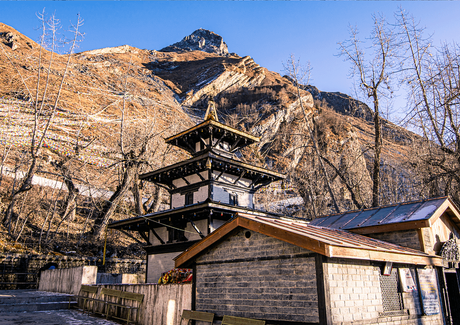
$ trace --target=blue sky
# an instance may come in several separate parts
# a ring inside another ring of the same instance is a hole
[[[86,37],[80,47],[80,51],[127,44],[138,48],[158,50],[178,41],[198,28],[205,28],[222,35],[230,50],[242,56],[249,55],[260,65],[276,72],[283,73],[283,64],[292,52],[303,61],[310,61],[312,69],[311,83],[324,91],[337,91],[352,94],[352,82],[348,77],[350,65],[337,56],[338,50],[337,42],[347,39],[349,25],[357,26],[363,38],[369,34],[372,22],[372,13],[383,13],[390,21],[400,6],[415,16],[434,35],[436,42],[447,41],[459,41],[460,21],[460,2],[456,1],[374,1],[222,1],[218,2],[204,1],[183,2],[179,1],[97,1],[0,1],[0,21],[11,26],[34,40],[38,38],[36,13],[46,8],[47,13],[54,12],[66,28],[79,12],[84,21],[83,31]],[[395,100],[397,106],[403,105],[401,100]],[[395,111],[403,109],[396,106]]]

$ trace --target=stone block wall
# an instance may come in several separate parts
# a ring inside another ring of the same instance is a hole
[[[418,292],[402,292],[404,310],[408,310],[407,315],[391,316],[386,316],[383,312],[382,296],[379,275],[381,271],[379,266],[373,265],[368,261],[354,261],[343,259],[328,259],[327,266],[330,304],[331,310],[332,324],[337,325],[400,325],[404,324],[415,325],[428,325],[443,324],[442,315],[422,316],[422,309]],[[413,269],[413,275],[415,279],[415,269]]]
[[[290,244],[252,231],[242,230],[215,246],[196,260],[196,310],[212,312],[219,316],[228,315],[268,320],[266,324],[274,324],[278,321],[309,322],[319,322],[316,276],[315,256],[312,252]]]
[[[373,238],[391,243],[410,248],[418,250],[421,250],[421,245],[419,237],[417,230],[408,230],[404,231],[396,231],[384,233],[372,234],[367,234],[365,235]]]
[[[380,268],[373,266],[368,262],[362,262],[343,260],[339,260],[332,260],[327,263],[332,319],[334,324],[340,324],[348,322],[354,322],[378,318],[383,309],[379,278]]]

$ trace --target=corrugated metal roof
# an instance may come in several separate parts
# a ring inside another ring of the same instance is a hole
[[[419,228],[424,225],[429,226],[429,220],[434,216],[444,212],[449,207],[454,208],[453,204],[447,197],[443,197],[413,202],[404,203],[357,211],[352,211],[341,214],[332,215],[319,218],[312,221],[311,225],[331,228],[336,229],[351,230],[369,227],[378,227],[386,225],[414,222],[414,228]],[[460,220],[454,220],[457,224]]]

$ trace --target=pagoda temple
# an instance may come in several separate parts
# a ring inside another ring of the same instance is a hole
[[[259,138],[233,128],[219,122],[214,104],[210,99],[204,121],[189,129],[165,139],[166,143],[179,147],[192,155],[190,159],[141,175],[140,179],[150,181],[167,189],[170,195],[170,209],[111,223],[107,228],[125,231],[136,231],[146,240],[147,264],[146,283],[156,282],[163,272],[174,268],[173,258],[240,213],[250,212],[255,215],[270,216],[268,212],[254,210],[254,193],[262,187],[285,177],[281,174],[243,162],[236,157],[235,152],[240,149],[259,141]]]

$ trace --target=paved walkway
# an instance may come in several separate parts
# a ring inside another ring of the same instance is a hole
[[[32,312],[12,313],[0,313],[0,325],[20,325],[24,324],[51,325],[62,325],[66,324],[73,325],[78,325],[82,324],[89,325],[119,325],[118,323],[100,318],[87,315],[77,310],[69,310],[64,309],[60,310],[56,310]]]
[[[33,290],[0,290],[0,325],[24,325],[28,324],[47,325],[63,325],[67,324],[72,325],[115,325],[119,323],[88,315],[76,309],[71,310],[67,309],[68,303],[68,295],[56,293]],[[62,304],[64,300],[65,309],[43,310],[44,309],[54,309],[46,306],[47,303],[54,304],[52,303]]]

